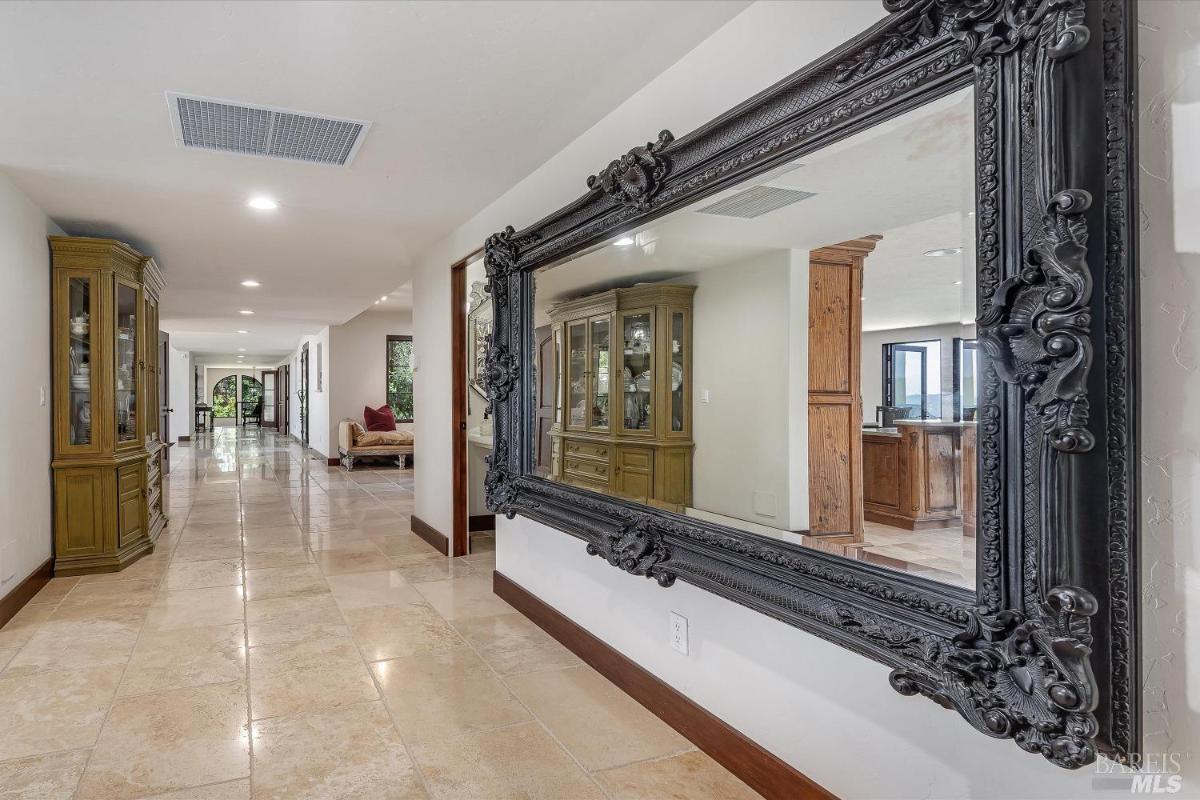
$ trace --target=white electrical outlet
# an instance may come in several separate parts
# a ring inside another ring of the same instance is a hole
[[[46,387],[44,386],[40,386],[39,393],[39,406],[45,406],[47,402]]]
[[[689,654],[688,622],[687,618],[675,612],[670,612],[670,644],[673,649],[685,655]]]

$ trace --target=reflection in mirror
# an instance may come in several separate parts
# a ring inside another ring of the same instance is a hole
[[[582,488],[958,586],[974,586],[976,391],[973,137],[973,95],[969,87],[782,166],[534,274],[539,386],[535,407],[554,410],[548,429],[539,422],[534,449],[537,474]]]

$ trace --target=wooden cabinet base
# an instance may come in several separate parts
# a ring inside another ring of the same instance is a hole
[[[902,515],[889,513],[874,509],[869,505],[864,504],[864,520],[907,530],[917,531],[949,528],[961,526],[961,519],[957,517],[930,519],[916,519]]]
[[[55,559],[54,572],[55,577],[63,577],[102,573],[118,572],[154,550],[157,538],[157,533],[130,544],[127,548],[112,555],[105,555],[59,559]]]

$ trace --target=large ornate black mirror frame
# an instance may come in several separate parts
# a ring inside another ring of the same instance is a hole
[[[1140,740],[1136,508],[1136,395],[1133,81],[1134,19],[1127,0],[883,0],[888,17],[848,43],[682,139],[665,132],[589,177],[583,197],[522,231],[508,228],[487,240],[485,260],[496,316],[485,369],[497,436],[485,487],[494,511],[527,516],[584,540],[589,552],[634,575],[651,577],[664,587],[685,581],[814,633],[891,666],[890,684],[904,695],[922,694],[958,712],[977,729],[1072,769],[1103,755],[1135,764]],[[978,340],[988,357],[979,395],[979,510],[976,594],[541,479],[530,468],[535,377],[532,340],[533,270],[973,82],[976,104]]]

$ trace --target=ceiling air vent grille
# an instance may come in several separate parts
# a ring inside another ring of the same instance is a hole
[[[314,116],[281,109],[167,93],[177,143],[182,146],[257,156],[304,161],[310,163],[346,166],[352,161],[371,123],[364,121]]]
[[[757,217],[814,196],[816,193],[768,186],[756,186],[718,201],[697,211],[701,213],[749,219]]]

